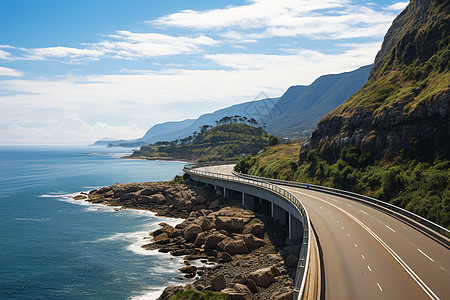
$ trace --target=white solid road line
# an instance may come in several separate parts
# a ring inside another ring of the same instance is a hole
[[[397,253],[396,253],[377,235],[368,227],[362,222],[351,214],[339,207],[327,201],[317,197],[295,190],[293,191],[297,193],[308,197],[316,199],[320,201],[328,204],[334,207],[345,214],[352,219],[357,223],[364,229],[377,241],[382,245],[385,249],[403,268],[422,289],[431,299],[440,299],[436,295],[422,280],[400,257]],[[356,248],[358,246],[355,244]]]
[[[421,250],[419,249],[416,249],[431,261],[433,262],[435,261]]]

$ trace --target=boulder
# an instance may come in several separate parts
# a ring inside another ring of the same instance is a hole
[[[222,241],[228,237],[218,232],[215,232],[207,237],[205,243],[205,249],[216,249],[218,244]]]
[[[219,200],[215,200],[209,205],[209,209],[212,210],[218,209],[220,206]]]
[[[145,188],[139,191],[140,195],[150,196],[159,192],[158,189],[154,188]]]
[[[208,221],[206,217],[199,217],[196,221],[195,223],[199,225],[203,231],[207,231],[211,229]]]
[[[202,228],[199,225],[195,224],[190,224],[192,225],[188,225],[183,231],[183,236],[186,240],[188,242],[194,242],[196,239],[197,235],[201,232],[202,232]]]
[[[233,258],[230,254],[226,252],[222,252],[219,258],[221,259],[221,262],[228,262],[233,260]]]
[[[192,278],[196,276],[197,270],[198,269],[194,266],[185,266],[187,267],[180,268],[179,271],[187,275],[184,275],[188,278]]]
[[[130,193],[134,193],[140,190],[141,188],[141,186],[135,183],[128,183],[126,184],[119,183],[115,184],[110,187],[114,194],[115,199],[116,198],[119,198],[124,195]]]
[[[238,239],[226,238],[217,245],[217,247],[220,251],[227,252],[230,254],[242,254],[249,253],[248,247],[247,246],[243,240]]]
[[[272,273],[274,276],[275,277],[281,276],[281,272],[280,271],[277,267],[273,266],[271,268]]]
[[[232,217],[218,216],[215,221],[216,228],[219,230],[223,229],[226,230],[239,231],[244,229],[244,223],[242,218]]]
[[[205,232],[202,232],[198,234],[194,243],[195,246],[199,247],[203,245],[206,241],[206,237],[207,237]]]
[[[243,232],[245,234],[250,233],[260,238],[264,237],[263,236],[264,230],[264,224],[262,223],[256,223],[246,226]]]
[[[252,234],[248,233],[250,234],[244,234],[243,238],[244,238],[245,243],[249,249],[256,249],[264,245],[266,243],[261,239],[256,237]]]
[[[165,196],[159,193],[157,194],[155,194],[151,196],[149,196],[150,202],[157,204],[163,204],[167,201],[166,200]]]
[[[213,278],[212,277],[211,283],[211,287],[213,291],[220,291],[226,288],[226,280],[224,275],[222,274],[221,274],[217,276]]]
[[[254,280],[247,278],[246,285],[252,293],[258,293],[259,290]]]
[[[135,193],[126,193],[128,194],[124,194],[120,196],[119,201],[121,202],[134,199],[138,199],[139,196]]]
[[[267,268],[260,269],[253,272],[248,275],[248,278],[253,280],[257,285],[262,287],[266,287],[271,284],[274,280],[274,276],[272,272],[271,267],[267,267]]]
[[[241,293],[245,294],[249,294],[251,295],[252,293],[249,288],[245,285],[240,283],[236,283],[233,288],[238,292]]]
[[[234,283],[246,284],[247,278],[246,279],[245,275],[241,274],[237,274],[236,277],[235,275],[231,282]]]
[[[78,196],[74,196],[73,199],[76,200],[83,200],[89,198],[87,196],[83,195],[76,195]]]
[[[175,295],[178,291],[182,291],[184,290],[183,286],[170,286],[166,288],[165,288],[163,292],[157,300],[167,300],[171,297]]]

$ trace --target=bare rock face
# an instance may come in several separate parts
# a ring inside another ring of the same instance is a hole
[[[256,237],[252,234],[244,234],[243,236],[245,244],[246,244],[249,249],[256,249],[264,245],[266,243],[261,239]]]
[[[262,238],[264,233],[264,224],[262,223],[256,223],[246,226],[243,232],[245,234],[251,233],[252,234],[257,237]]]
[[[165,288],[163,292],[159,298],[156,300],[167,300],[171,297],[175,295],[178,291],[180,291],[184,290],[183,286],[170,286],[166,288]]]

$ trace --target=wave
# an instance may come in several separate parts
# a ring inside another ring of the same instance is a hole
[[[57,200],[69,203],[78,205],[87,206],[84,210],[89,211],[112,212],[116,211],[122,207],[118,206],[109,206],[101,204],[95,204],[85,200],[76,200],[72,198],[83,193],[87,193],[90,191],[81,191],[83,192],[69,193],[51,193],[38,196],[38,197],[49,198],[56,198]]]
[[[22,221],[31,221],[42,222],[46,222],[50,220],[52,220],[52,218],[43,218],[39,219],[27,218],[23,218],[17,217],[19,218],[15,218],[15,220]]]

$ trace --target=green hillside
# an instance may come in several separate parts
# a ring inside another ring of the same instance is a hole
[[[161,142],[151,145],[142,147],[131,155],[131,158],[141,157],[146,158],[173,159],[177,159],[205,161],[215,161],[234,160],[239,158],[244,155],[250,154],[254,155],[269,144],[270,135],[265,132],[262,128],[256,127],[241,123],[235,123],[231,124],[226,124],[217,126],[191,137],[191,141],[184,139],[181,143],[167,142]]]
[[[368,82],[357,92],[340,106],[328,114],[319,122],[310,139],[300,147],[285,145],[291,149],[272,147],[256,157],[248,157],[237,165],[236,169],[250,174],[323,185],[365,194],[404,208],[450,229],[450,38],[450,0],[412,0],[405,10],[396,18],[386,35],[381,49],[377,56]],[[299,157],[292,154],[299,151]]]

